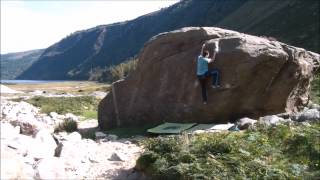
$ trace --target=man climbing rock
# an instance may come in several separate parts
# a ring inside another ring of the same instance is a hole
[[[206,84],[208,77],[212,76],[212,88],[218,88],[220,87],[219,76],[219,71],[216,69],[210,69],[209,71],[208,64],[214,61],[217,53],[218,53],[219,50],[218,41],[216,41],[215,44],[213,51],[212,57],[210,59],[210,54],[208,50],[204,50],[205,44],[203,44],[200,55],[198,56],[197,63],[197,76],[201,86],[202,90],[202,92],[203,104],[207,104],[207,93]]]

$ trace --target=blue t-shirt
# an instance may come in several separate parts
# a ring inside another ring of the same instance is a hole
[[[201,75],[205,74],[208,70],[208,62],[210,61],[209,59],[204,57],[200,55],[199,57],[198,55],[197,64],[197,75]]]

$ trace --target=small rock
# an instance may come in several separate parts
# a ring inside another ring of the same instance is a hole
[[[95,132],[95,135],[96,139],[102,139],[108,136],[104,133],[102,132],[97,131],[99,132]]]
[[[54,112],[50,112],[49,115],[53,118],[57,118],[58,114],[59,113]]]
[[[124,158],[122,157],[117,153],[112,153],[111,157],[108,159],[111,161],[124,161]]]
[[[251,126],[253,126],[256,122],[257,124],[257,120],[256,120],[246,117],[239,119],[236,124],[238,125],[238,127],[240,130],[247,129]]]
[[[65,113],[65,119],[73,120],[74,121],[78,122],[79,121],[79,117],[71,113],[67,113],[66,115]]]
[[[270,116],[265,116],[261,118],[260,118],[259,122],[263,124],[265,124],[269,126],[270,125],[277,125],[285,121],[284,120],[284,119],[275,115],[268,115]]]
[[[114,141],[118,139],[118,136],[111,134],[110,134],[105,138],[111,141]]]
[[[320,105],[318,104],[312,104],[310,107],[310,109],[318,109],[316,110],[320,111]]]
[[[298,120],[300,122],[309,120],[307,121],[313,121],[320,120],[320,112],[316,109],[309,109],[305,111],[304,111],[299,115]]]
[[[58,113],[54,112],[50,112],[49,115],[54,119],[63,119],[66,117],[63,115],[59,115]]]

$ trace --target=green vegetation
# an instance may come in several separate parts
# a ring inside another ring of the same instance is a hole
[[[45,113],[49,114],[51,112],[56,112],[59,114],[74,113],[72,114],[83,116],[86,118],[92,118],[97,116],[96,113],[99,99],[98,101],[95,97],[90,96],[68,97],[48,97],[36,96],[26,101],[29,103],[35,106],[40,107],[42,112]]]
[[[276,127],[262,127],[261,125],[254,129],[243,132],[231,132],[204,134],[190,136],[186,135],[153,138],[147,140],[143,143],[146,149],[145,153],[142,154],[137,161],[137,168],[145,172],[154,179],[317,179],[320,175],[320,123],[318,122],[309,126],[299,125],[280,125]]]
[[[320,104],[320,73],[319,73],[315,75],[315,79],[312,81],[311,90],[312,88],[311,95],[311,99],[313,103]]]
[[[78,130],[77,126],[77,122],[73,120],[69,119],[64,120],[61,124],[60,122],[54,129],[54,131],[55,133],[65,131],[69,133],[73,132]]]
[[[115,66],[113,66],[106,68],[102,68],[98,67],[91,71],[89,80],[91,80],[103,82],[113,82],[118,80],[123,79],[128,76],[134,72],[137,66],[138,59],[134,58],[131,58]]]

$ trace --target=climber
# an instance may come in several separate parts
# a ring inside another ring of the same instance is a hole
[[[207,78],[211,76],[212,76],[212,88],[218,88],[220,87],[219,76],[220,72],[216,69],[210,69],[209,71],[208,64],[208,63],[213,62],[215,59],[215,57],[219,50],[218,41],[216,41],[215,44],[212,56],[210,59],[210,54],[208,50],[206,50],[204,51],[205,44],[204,43],[201,50],[201,54],[198,56],[197,61],[197,76],[201,86],[202,90],[202,92],[203,104],[207,104],[207,91],[206,86]]]

